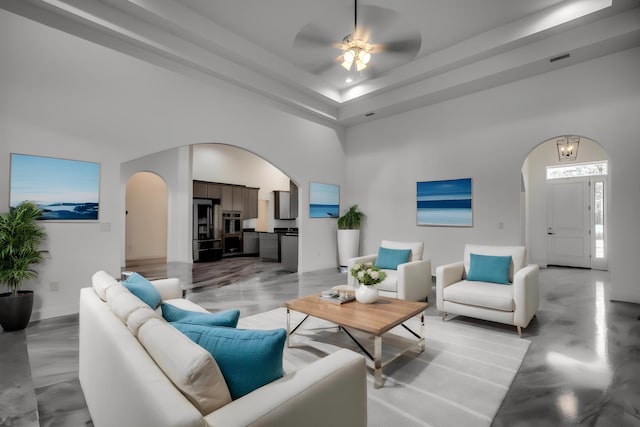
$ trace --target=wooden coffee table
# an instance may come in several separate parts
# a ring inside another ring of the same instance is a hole
[[[337,324],[350,337],[367,356],[370,360],[369,365],[373,365],[375,384],[376,389],[382,387],[382,368],[414,347],[414,344],[402,350],[388,361],[382,362],[382,335],[400,324],[418,339],[417,344],[419,352],[425,351],[424,324],[424,312],[428,305],[426,302],[418,302],[382,297],[374,304],[362,304],[354,301],[339,305],[318,299],[320,294],[314,294],[285,302],[285,306],[287,310],[287,346],[289,346],[289,337],[311,316]],[[348,329],[353,329],[374,335],[374,351],[373,355],[359,343]],[[420,331],[416,333],[406,326],[403,322],[420,314]],[[307,315],[302,321],[291,330],[290,315],[291,310],[297,311]]]

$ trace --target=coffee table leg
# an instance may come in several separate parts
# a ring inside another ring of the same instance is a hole
[[[374,341],[374,361],[373,359],[374,367],[374,373],[375,383],[374,381],[375,388],[380,388],[383,386],[382,375],[382,336],[375,336]]]
[[[418,343],[420,352],[423,352],[425,349],[425,330],[424,313],[421,314],[420,325],[420,337]]]
[[[288,348],[290,347],[289,343],[290,329],[290,310],[288,307],[286,310],[287,317],[286,326],[287,335],[286,333],[286,347]]]

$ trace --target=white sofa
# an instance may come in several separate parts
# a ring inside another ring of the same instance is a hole
[[[367,426],[366,368],[363,356],[348,350],[340,350],[308,366],[261,387],[232,402],[229,396],[211,398],[205,395],[218,386],[226,387],[211,355],[173,327],[158,314],[130,293],[123,296],[122,286],[106,279],[104,271],[94,274],[94,286],[81,289],[79,317],[79,379],[94,425],[98,427],[113,426],[181,426]],[[203,308],[181,297],[182,293],[178,279],[165,279],[152,282],[161,294],[163,301],[185,309],[206,312]],[[212,405],[222,406],[214,410],[205,410]]]
[[[375,286],[378,290],[380,295],[395,298],[414,301],[424,301],[431,295],[432,291],[431,260],[423,259],[424,246],[424,242],[403,242],[384,240],[379,245],[384,248],[395,249],[410,249],[411,251],[409,262],[398,265],[397,270],[383,269],[387,276],[384,281]],[[363,256],[352,258],[348,260],[348,288],[354,288],[356,284],[356,279],[349,273],[355,264],[370,262],[375,264],[378,254],[371,254]]]
[[[466,244],[464,252],[464,261],[444,265],[436,267],[436,304],[444,320],[447,313],[462,315],[516,326],[518,334],[522,335],[522,328],[526,328],[537,311],[539,303],[539,266],[534,264],[525,265],[526,248],[522,246],[495,246]],[[509,272],[509,285],[466,280],[470,266],[470,257],[472,253],[481,255],[498,256],[512,256]]]

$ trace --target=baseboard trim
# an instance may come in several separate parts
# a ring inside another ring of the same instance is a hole
[[[129,269],[138,266],[154,264],[163,264],[167,263],[166,258],[144,258],[140,259],[131,259],[125,260],[125,269]]]

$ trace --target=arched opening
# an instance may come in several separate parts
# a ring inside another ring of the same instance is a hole
[[[606,270],[608,265],[609,234],[607,225],[610,214],[609,207],[610,191],[608,177],[609,157],[605,150],[596,142],[586,137],[580,137],[575,158],[569,159],[562,145],[566,134],[545,140],[529,153],[522,166],[522,195],[521,200],[522,234],[528,250],[529,260],[542,266],[553,265],[601,269]]]
[[[126,190],[125,249],[125,264],[127,269],[144,264],[153,263],[165,263],[167,256],[167,232],[168,190],[165,181],[158,175],[148,172],[138,172],[127,181]]]
[[[215,241],[211,244],[222,249],[222,257],[228,257],[258,255],[260,259],[281,262],[285,270],[297,272],[298,266],[298,188],[291,178],[268,161],[247,150],[230,145],[215,143],[206,143],[192,145],[192,178],[194,182],[194,203],[211,201],[213,205],[211,223],[214,229],[210,233]],[[194,233],[194,251],[202,245]]]

